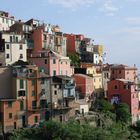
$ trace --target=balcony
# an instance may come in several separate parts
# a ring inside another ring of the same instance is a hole
[[[19,90],[18,93],[18,97],[25,96],[25,90]]]
[[[74,83],[66,83],[64,86],[64,88],[68,89],[72,89],[76,86],[75,85]]]
[[[55,32],[55,35],[59,36],[63,36],[63,33],[61,32]]]

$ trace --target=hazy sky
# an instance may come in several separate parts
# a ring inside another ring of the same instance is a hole
[[[62,31],[68,33],[80,33],[85,35],[90,38],[94,39],[96,44],[101,44],[105,46],[105,51],[107,55],[107,62],[114,63],[122,63],[130,65],[136,64],[137,67],[140,68],[140,9],[140,0],[0,0],[0,10],[4,10],[9,12],[17,18],[15,19],[20,19],[27,20],[31,18],[35,18],[40,20],[46,23],[56,24],[60,25]]]

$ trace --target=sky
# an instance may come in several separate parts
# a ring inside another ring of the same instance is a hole
[[[16,17],[16,19],[27,20],[33,18],[38,19],[42,22],[59,25],[61,27],[61,31],[65,33],[69,33],[84,34],[85,36],[93,39],[95,44],[100,44],[104,46],[104,52],[106,52],[106,62],[113,63],[121,64],[119,63],[126,64],[133,67],[134,63],[140,69],[140,9],[139,11],[140,4],[140,0],[0,0],[0,10],[7,11],[12,15]]]

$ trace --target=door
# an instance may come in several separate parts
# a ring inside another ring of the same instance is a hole
[[[26,125],[26,120],[25,116],[22,116],[22,127],[25,127]]]

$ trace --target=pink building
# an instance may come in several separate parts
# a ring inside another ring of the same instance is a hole
[[[73,69],[70,64],[70,60],[69,57],[65,57],[52,51],[48,51],[50,50],[46,51],[43,51],[39,53],[33,53],[29,59],[32,63],[36,65],[41,69],[41,68],[45,70],[46,74],[51,75],[49,76],[62,75],[72,76],[73,74]]]
[[[74,74],[74,76],[76,84],[76,88],[78,92],[79,92],[81,97],[84,98],[82,97],[86,98],[84,97],[90,97],[93,93],[93,89],[94,85],[93,87],[93,81],[92,77],[86,76],[88,75],[80,74]]]
[[[137,69],[134,65],[134,67],[129,67],[125,65],[112,65],[111,68],[111,77],[109,78],[114,79],[124,79],[129,80],[133,82],[137,83]]]
[[[132,82],[128,80],[122,79],[117,79],[115,80],[109,81],[108,84],[108,92],[107,97],[109,101],[113,104],[117,104],[121,102],[121,103],[125,103],[129,105],[131,116],[132,114],[132,123],[135,123],[139,118],[139,106],[138,91],[137,92],[135,83]]]

